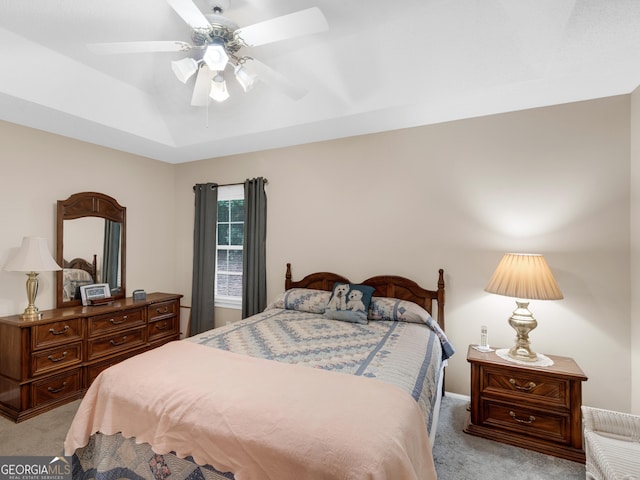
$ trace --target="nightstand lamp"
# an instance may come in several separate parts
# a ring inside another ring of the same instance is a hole
[[[37,272],[62,270],[52,257],[48,249],[46,239],[39,237],[24,237],[20,248],[16,255],[6,263],[4,270],[9,271],[17,271],[28,272],[26,286],[28,301],[28,305],[21,317],[22,320],[31,321],[41,319],[41,314],[34,303],[37,295],[38,285]]]
[[[562,299],[563,295],[559,288],[547,263],[542,255],[536,254],[519,254],[507,253],[503,257],[485,289],[486,292],[516,298],[517,307],[508,322],[517,332],[516,343],[508,352],[508,356],[515,360],[531,362],[535,362],[538,358],[535,352],[531,350],[528,336],[529,332],[537,327],[537,322],[528,308],[529,300],[555,300]]]

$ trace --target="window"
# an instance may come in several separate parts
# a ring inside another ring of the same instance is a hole
[[[242,304],[243,243],[244,237],[244,185],[219,186],[217,208],[217,235],[216,256],[215,305],[221,307],[241,308]]]

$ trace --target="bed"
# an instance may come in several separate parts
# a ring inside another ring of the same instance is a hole
[[[97,271],[97,255],[93,254],[92,263],[82,258],[75,258],[69,261],[63,259],[63,301],[68,301],[76,299],[80,299],[79,287],[90,284],[97,283],[96,279]]]
[[[393,275],[377,276],[355,285],[343,276],[327,272],[314,273],[294,282],[288,263],[284,290],[261,314],[141,354],[103,371],[87,392],[65,440],[65,455],[74,455],[73,478],[189,479],[234,480],[368,479],[393,480],[437,478],[431,452],[439,408],[446,361],[455,352],[444,333],[444,275],[440,269],[437,289],[428,291],[409,279]],[[325,317],[340,284],[373,291],[364,322],[343,321]]]

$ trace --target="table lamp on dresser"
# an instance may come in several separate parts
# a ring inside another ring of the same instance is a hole
[[[29,321],[37,320],[41,318],[41,313],[35,305],[35,299],[37,295],[38,285],[38,272],[53,271],[62,270],[52,257],[48,249],[46,239],[39,237],[24,237],[20,248],[15,256],[8,261],[4,267],[5,271],[17,271],[28,272],[26,286],[28,301],[28,305],[21,317],[22,320]]]
[[[517,332],[516,343],[508,352],[508,357],[516,361],[535,362],[538,358],[537,354],[531,350],[528,336],[529,332],[537,327],[537,322],[528,308],[529,300],[561,300],[563,296],[547,263],[543,256],[538,254],[521,254],[507,253],[503,257],[485,289],[486,292],[516,298],[517,307],[513,312],[508,322]]]

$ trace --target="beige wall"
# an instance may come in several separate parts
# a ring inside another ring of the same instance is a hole
[[[78,191],[93,190],[112,195],[128,208],[128,289],[167,290],[185,294],[184,305],[190,305],[194,183],[210,181],[229,183],[257,176],[268,177],[268,293],[271,298],[282,289],[286,261],[292,263],[296,278],[316,270],[333,270],[357,281],[376,274],[393,273],[408,276],[427,286],[434,286],[440,266],[447,272],[447,331],[458,350],[447,373],[447,390],[468,394],[469,372],[465,357],[467,345],[478,341],[480,325],[487,325],[491,345],[510,346],[515,334],[506,321],[515,306],[513,299],[487,294],[482,290],[504,251],[523,251],[544,253],[566,297],[563,301],[531,303],[540,325],[531,335],[534,348],[541,352],[575,357],[589,378],[584,389],[584,403],[620,410],[631,409],[630,194],[630,96],[620,97],[493,116],[173,166],[0,122],[2,189],[0,264],[17,248],[23,235],[43,235],[54,249],[55,201]],[[26,305],[22,274],[0,271],[0,315],[19,313]],[[54,306],[53,274],[44,274],[38,304],[42,309]],[[238,311],[220,309],[219,322],[238,318]]]
[[[631,267],[631,311],[630,324],[631,332],[630,339],[632,374],[632,381],[631,412],[640,415],[640,218],[640,105],[640,88],[637,88],[631,96],[631,120],[630,124],[631,144],[631,172],[630,176],[631,190],[631,214],[630,218],[631,232],[631,257],[630,261]]]
[[[427,286],[435,286],[438,268],[445,268],[448,290],[446,316],[447,331],[458,350],[447,372],[447,390],[460,393],[469,393],[469,369],[466,360],[467,345],[479,341],[480,325],[487,325],[491,344],[504,347],[513,343],[514,332],[506,321],[515,306],[513,299],[487,294],[482,290],[506,250],[544,253],[566,297],[563,301],[531,303],[540,325],[531,335],[534,348],[541,352],[574,357],[590,378],[584,389],[585,403],[623,410],[630,409],[629,282],[629,96],[625,96],[371,135],[179,165],[176,171],[176,209],[183,212],[193,208],[192,184],[209,181],[224,183],[241,181],[250,176],[268,177],[268,292],[270,299],[283,288],[285,262],[292,262],[295,277],[319,270],[337,271],[356,281],[378,274],[393,273],[408,276]],[[192,216],[180,216],[177,280],[187,285],[190,279]]]
[[[174,231],[176,212],[174,208],[174,174],[175,166],[7,123],[0,121],[0,223],[2,230],[0,237],[0,266],[4,265],[10,256],[17,251],[23,236],[42,236],[47,238],[50,251],[55,256],[56,202],[78,192],[95,191],[111,195],[127,208],[127,287],[129,292],[136,288],[142,288],[148,291],[176,291],[174,254],[176,237]],[[21,313],[26,306],[25,275],[18,272],[0,271],[0,316]],[[40,282],[36,305],[41,309],[53,308],[55,304],[55,273],[47,272],[39,274]]]

